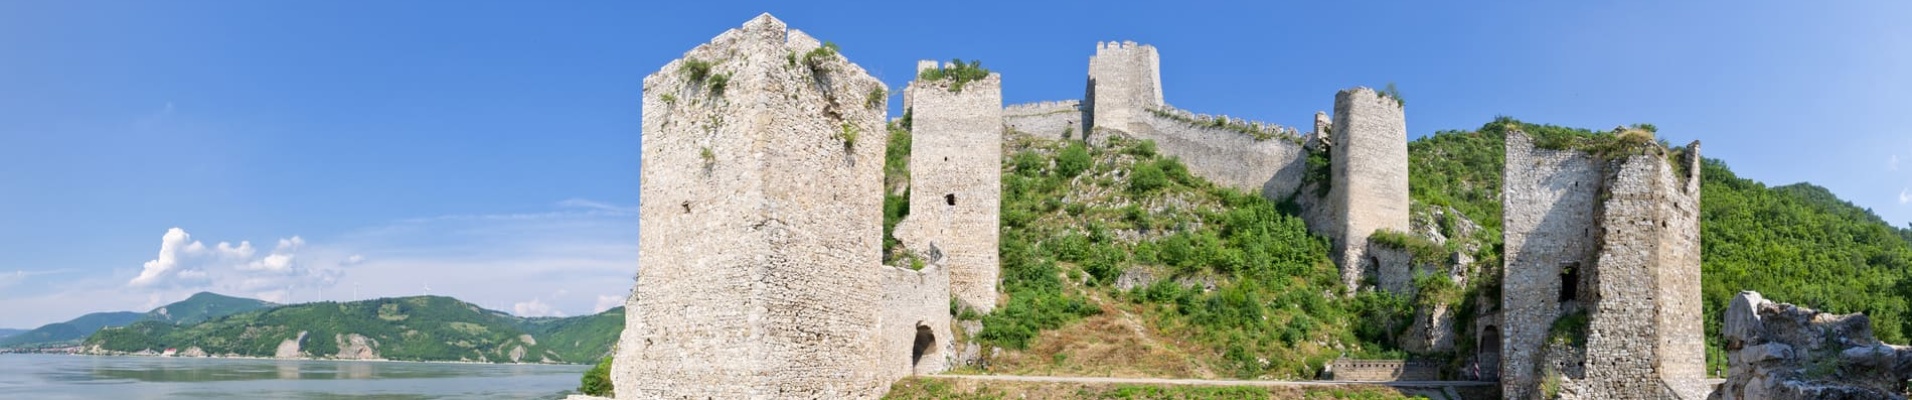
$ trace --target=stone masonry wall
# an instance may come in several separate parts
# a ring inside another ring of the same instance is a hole
[[[1405,118],[1403,108],[1395,100],[1383,97],[1368,87],[1337,92],[1332,133],[1332,183],[1327,201],[1342,214],[1335,220],[1337,264],[1341,267],[1344,284],[1352,290],[1363,281],[1362,273],[1371,262],[1365,255],[1367,237],[1376,230],[1387,229],[1402,232],[1409,232],[1409,201]]]
[[[1562,265],[1570,262],[1590,267],[1596,235],[1593,211],[1603,177],[1595,159],[1581,152],[1534,148],[1532,139],[1518,132],[1511,132],[1506,137],[1503,183],[1503,223],[1504,263],[1501,296],[1501,387],[1507,399],[1524,399],[1534,397],[1536,393],[1540,352],[1552,323],[1559,315]]]
[[[1007,106],[1003,110],[1003,121],[1006,128],[1038,137],[1066,139],[1080,138],[1085,132],[1082,125],[1084,113],[1080,102],[1071,100],[1020,104]]]
[[[962,303],[983,312],[992,311],[996,305],[999,274],[999,235],[1003,125],[1000,75],[993,74],[982,80],[966,83],[961,92],[949,92],[947,81],[916,81],[909,86],[914,107],[910,165],[911,179],[910,214],[897,225],[894,235],[909,249],[922,257],[929,263],[947,266],[951,285],[950,292]]]
[[[1583,270],[1582,277],[1590,279],[1596,294],[1589,315],[1584,379],[1577,382],[1580,395],[1603,399],[1660,399],[1665,395],[1655,367],[1658,320],[1656,269],[1660,267],[1658,257],[1661,232],[1660,203],[1670,201],[1659,188],[1668,166],[1655,155],[1641,155],[1610,162],[1597,223],[1603,228],[1600,237],[1601,246],[1595,266]]]
[[[611,375],[620,398],[875,398],[888,389],[877,361],[883,276],[878,273],[880,257],[884,106],[865,107],[866,94],[885,87],[859,67],[837,56],[820,59],[821,72],[787,59],[819,47],[819,42],[765,14],[686,53],[685,58],[713,62],[710,74],[729,77],[720,95],[708,77],[697,81],[682,70],[686,60],[675,60],[644,79],[641,191],[640,266]],[[845,131],[860,133],[854,144],[845,140]]]
[[[1306,149],[1284,136],[1262,141],[1246,134],[1222,128],[1198,125],[1143,110],[1137,117],[1139,123],[1131,124],[1127,132],[1138,139],[1154,140],[1161,155],[1179,157],[1192,173],[1220,185],[1278,200],[1286,197],[1297,189],[1305,172]]]
[[[1660,188],[1668,200],[1659,204],[1661,220],[1664,224],[1659,247],[1660,268],[1655,271],[1658,291],[1655,297],[1659,311],[1656,366],[1662,378],[1685,398],[1696,399],[1711,389],[1702,383],[1706,376],[1701,284],[1700,229],[1699,219],[1700,201],[1700,142],[1694,141],[1687,146],[1681,158],[1672,162],[1681,163],[1686,174],[1682,175],[1675,171],[1666,171],[1660,181]]]
[[[948,304],[951,294],[949,271],[941,265],[931,265],[920,271],[885,266],[881,268],[884,284],[881,327],[876,335],[881,343],[882,354],[878,363],[885,383],[912,375],[937,373],[947,370],[952,364],[949,360],[955,355]],[[918,343],[919,336],[928,334],[928,343]]]
[[[1567,372],[1562,397],[1594,399],[1695,399],[1705,395],[1703,332],[1700,325],[1697,142],[1680,160],[1668,162],[1665,149],[1650,145],[1644,152],[1607,161],[1578,150],[1537,149],[1526,135],[1516,132],[1508,134],[1504,185],[1506,263],[1502,294],[1504,326],[1502,385],[1507,398],[1531,398],[1537,394],[1540,364],[1570,362],[1556,367]],[[1585,309],[1589,318],[1584,347],[1546,352],[1563,345],[1544,342],[1550,328],[1563,309]],[[1577,292],[1568,303],[1561,303],[1562,265],[1577,265]],[[1544,354],[1560,355],[1563,350],[1580,356],[1549,361]]]
[[[1089,81],[1085,101],[1092,118],[1089,129],[1104,128],[1133,132],[1132,124],[1141,122],[1148,109],[1165,104],[1161,85],[1159,56],[1154,46],[1138,44],[1132,41],[1119,42],[1098,42],[1096,54],[1090,58]],[[1092,139],[1095,135],[1090,131],[1089,135]]]
[[[1341,358],[1332,362],[1333,379],[1337,381],[1370,382],[1405,381],[1432,381],[1438,379],[1439,365],[1426,362],[1395,360],[1362,360]]]

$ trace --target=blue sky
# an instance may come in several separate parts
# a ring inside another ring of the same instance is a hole
[[[453,1],[378,2],[108,1],[0,1],[0,327],[31,327],[96,310],[142,310],[204,290],[293,302],[434,293],[528,315],[580,315],[614,304],[628,289],[636,264],[641,79],[696,45],[763,12],[842,47],[844,54],[895,88],[905,84],[916,59],[978,59],[1004,76],[1006,103],[1078,98],[1096,40],[1136,40],[1160,48],[1166,99],[1180,108],[1304,127],[1343,87],[1397,83],[1407,100],[1410,135],[1477,127],[1498,115],[1592,129],[1649,121],[1670,141],[1702,140],[1705,155],[1726,160],[1739,174],[1773,184],[1812,181],[1902,227],[1912,215],[1912,23],[1912,2],[1838,2],[1843,7],[1777,2],[1566,2],[1277,4],[1065,2],[1039,5],[1020,2],[759,4]]]

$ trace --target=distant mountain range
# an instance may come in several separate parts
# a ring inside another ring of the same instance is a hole
[[[390,360],[555,363],[594,363],[607,354],[623,328],[624,312],[622,306],[598,314],[566,318],[520,317],[443,296],[417,296],[348,302],[325,302],[280,306],[251,307],[242,302],[219,302],[217,307],[198,303],[185,308],[168,306],[169,314],[187,323],[176,324],[163,319],[144,318],[125,326],[100,329],[83,341],[86,352],[97,354],[175,354],[183,356],[229,356],[328,359],[386,359]]]
[[[0,328],[0,338],[4,338],[15,335],[21,333],[27,332],[27,330],[19,329],[8,329]]]
[[[259,300],[226,296],[208,292],[200,292],[184,300],[166,305],[144,313],[128,311],[92,313],[64,322],[50,324],[28,331],[0,337],[0,348],[33,348],[66,346],[76,344],[104,327],[119,327],[142,321],[156,321],[172,324],[191,324],[235,313],[277,306],[277,304]]]

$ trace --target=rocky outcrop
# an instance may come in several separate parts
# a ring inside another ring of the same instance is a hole
[[[1746,291],[1736,296],[1725,311],[1722,329],[1730,367],[1727,380],[1708,398],[1717,400],[1810,399],[1905,399],[1906,380],[1912,377],[1912,348],[1883,344],[1872,336],[1869,318],[1862,314],[1835,315],[1789,304],[1772,303],[1756,292]]]
[[[352,334],[335,335],[338,351],[335,358],[345,360],[382,360],[377,351],[379,344],[378,340],[354,333]]]
[[[309,332],[304,331],[300,331],[296,338],[284,340],[275,348],[275,358],[287,359],[298,358],[303,358],[304,355],[301,350],[301,345]]]

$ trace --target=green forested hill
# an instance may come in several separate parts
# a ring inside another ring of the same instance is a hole
[[[83,338],[104,327],[124,326],[142,318],[143,314],[129,311],[123,312],[107,312],[87,314],[69,321],[45,325],[29,331],[9,336],[0,340],[0,347],[35,347],[55,345],[64,345]]]
[[[206,292],[199,292],[184,300],[166,305],[145,313],[126,312],[105,312],[88,314],[70,321],[45,325],[36,329],[0,339],[0,347],[21,347],[25,348],[72,345],[103,328],[124,326],[141,321],[155,321],[173,324],[188,324],[240,312],[275,306],[275,304],[259,300],[233,297]]]
[[[1755,290],[1776,301],[1795,303],[1835,312],[1864,312],[1874,321],[1875,333],[1886,342],[1905,343],[1912,321],[1906,298],[1912,295],[1912,281],[1907,281],[1907,268],[1912,266],[1912,230],[1891,226],[1868,210],[1841,200],[1825,189],[1805,183],[1773,187],[1736,176],[1722,160],[1708,159],[1703,162],[1701,207],[1703,295],[1710,363],[1724,362],[1717,342],[1720,314],[1733,295],[1742,290]],[[1500,215],[1499,188],[1506,131],[1517,127],[1542,142],[1608,136],[1612,133],[1525,123],[1502,117],[1475,131],[1445,131],[1410,142],[1410,173],[1412,196],[1417,202],[1452,206],[1495,233],[1484,238],[1497,244]]]
[[[260,300],[227,296],[208,292],[199,292],[182,301],[157,308],[145,314],[141,319],[185,325],[192,324],[219,317],[242,312],[272,307],[278,304]]]
[[[584,363],[598,360],[616,338],[617,330],[605,328],[612,323],[622,326],[621,308],[595,315],[566,318],[520,318],[447,297],[417,296],[341,303],[327,302],[292,305],[240,313],[189,325],[177,325],[156,321],[141,321],[125,327],[100,330],[84,342],[108,352],[138,352],[152,350],[198,348],[208,354],[272,357],[282,342],[307,334],[299,344],[302,357],[330,358],[340,353],[341,340],[354,333],[371,339],[378,358],[397,360]]]

